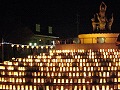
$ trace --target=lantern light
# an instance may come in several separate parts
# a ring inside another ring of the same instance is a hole
[[[36,46],[37,50],[39,47],[40,46]]]
[[[46,49],[48,49],[48,46],[46,46]]]
[[[19,45],[16,46],[19,47]]]
[[[34,46],[37,46],[37,43],[34,43]]]
[[[24,48],[24,45],[20,46],[23,48]]]
[[[29,46],[26,47],[29,48]]]
[[[40,47],[43,49],[43,46]]]
[[[29,46],[32,46],[32,43],[29,43]]]
[[[11,47],[14,47],[14,44],[12,44]]]
[[[35,46],[30,47],[33,49],[34,47]]]

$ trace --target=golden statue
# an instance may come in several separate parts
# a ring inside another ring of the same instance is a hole
[[[108,20],[105,14],[106,12],[107,7],[103,1],[100,5],[100,9],[99,13],[96,13],[92,19],[91,18],[93,29],[93,31],[98,30],[111,30],[111,28],[113,21],[113,15],[112,13],[112,18],[111,18]],[[97,19],[97,20],[96,21],[96,19]]]

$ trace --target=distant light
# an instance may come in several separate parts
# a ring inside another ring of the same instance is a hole
[[[29,43],[30,46],[32,46],[32,43]]]
[[[13,60],[15,60],[14,56],[12,59]]]
[[[11,47],[14,47],[14,44],[12,44]]]
[[[19,45],[16,46],[19,47]]]
[[[46,46],[46,49],[48,49],[48,46]]]
[[[34,47],[35,46],[30,47],[33,49]]]
[[[34,43],[34,46],[37,46],[37,43]]]
[[[40,46],[36,46],[37,50],[39,47]]]
[[[50,46],[51,50],[53,47],[54,46]]]
[[[55,41],[52,41],[52,45],[55,45]]]
[[[29,46],[26,47],[29,48]]]
[[[24,48],[24,45],[22,45],[22,48]]]
[[[43,49],[43,46],[40,47]]]

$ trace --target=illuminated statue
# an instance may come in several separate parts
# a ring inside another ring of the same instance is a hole
[[[91,18],[93,29],[93,31],[98,30],[111,30],[111,28],[113,21],[113,15],[112,13],[112,18],[111,18],[108,20],[105,14],[106,12],[107,7],[103,1],[100,6],[100,10],[98,14],[97,12],[92,19]]]

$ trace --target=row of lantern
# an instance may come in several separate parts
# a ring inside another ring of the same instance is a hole
[[[57,65],[57,66],[62,67],[73,67],[75,64],[76,68],[78,67],[82,67],[86,68],[98,66],[96,67],[100,68],[98,67],[103,67],[107,66],[107,68],[112,67],[118,67],[119,69],[120,63],[120,62],[114,62],[116,63],[111,62],[107,63],[108,62],[104,63],[102,63],[96,62],[92,63],[78,62],[80,63],[76,62],[68,62],[70,63],[66,62],[62,61],[64,62],[52,62],[49,60],[50,61],[46,60],[44,63],[42,60],[35,61],[37,60],[36,58],[34,62],[33,60],[32,62],[32,58],[30,62],[29,60],[31,59],[28,59],[24,60],[26,59],[22,60],[24,61],[18,60],[18,62],[16,62],[17,60],[15,62],[11,62],[5,63],[4,61],[4,65],[13,65],[18,66],[18,64],[21,64],[21,61],[23,65],[28,66],[35,66],[33,65],[37,66],[41,66],[46,65],[48,67],[53,67]],[[1,68],[3,67],[1,66],[0,66]]]
[[[15,47],[16,45],[17,48],[21,47],[22,48],[26,48],[24,47],[29,48],[38,48],[36,49],[40,48],[43,49],[44,48],[48,49],[49,48],[53,49],[55,47],[52,45],[38,46],[39,45],[35,46],[25,45],[13,44],[11,44],[11,47]]]
[[[48,55],[46,56],[42,56],[38,55],[37,54],[36,59],[32,59],[35,58],[31,55],[29,55],[28,58],[22,58],[24,59],[20,58],[15,59],[15,61],[22,62],[20,61],[25,62],[42,62],[40,61],[45,62],[50,62],[48,63],[52,62],[50,63],[55,62],[61,63],[60,62],[64,63],[65,61],[65,63],[69,62],[70,63],[74,62],[79,63],[84,63],[82,64],[86,63],[86,65],[90,63],[90,64],[94,64],[93,63],[97,65],[95,66],[99,66],[99,64],[103,63],[101,62],[106,62],[107,65],[108,63],[110,67],[113,63],[115,66],[115,63],[118,67],[120,65],[120,61],[119,57],[112,59],[101,59],[97,58],[99,59],[95,58],[97,59],[92,59],[92,60],[88,58],[85,59],[83,58],[84,59],[80,58],[81,59],[77,58],[71,59],[67,58],[69,59],[65,58],[67,59],[61,58],[61,56],[57,57],[59,56],[53,57]],[[9,62],[5,62],[3,63],[7,63]],[[13,59],[14,61],[14,58]]]
[[[119,72],[116,70],[119,70],[120,68],[115,66],[113,67],[114,66],[108,67],[96,67],[92,66],[91,68],[91,66],[81,67],[74,67],[70,66],[62,67],[64,66],[59,66],[59,68],[55,66],[51,66],[53,65],[51,63],[49,67],[49,63],[48,66],[44,67],[41,67],[44,65],[42,63],[38,63],[39,66],[36,67],[38,71],[39,69],[41,72],[44,71],[42,72],[47,71],[72,71],[70,72],[74,71],[77,72],[78,71],[82,71],[86,72],[87,71],[88,72],[95,71],[97,68],[98,72],[108,71],[106,72],[113,71]],[[7,70],[5,69],[10,70],[15,70],[16,68],[21,71],[23,71],[27,69],[25,68],[26,66],[25,64],[23,67],[19,67],[21,66],[14,68],[16,67],[10,66],[6,66],[8,67],[2,66],[0,66],[0,70]],[[30,67],[35,66],[31,63],[30,62],[28,66],[32,66]]]
[[[56,84],[57,83],[75,83],[75,82],[79,84],[80,82],[80,84],[91,83],[93,82],[93,79],[88,79],[90,80],[83,78],[79,79],[81,78],[77,79],[73,79],[69,78],[70,79],[61,78],[63,79],[59,78],[53,78],[51,79],[47,78],[49,79],[39,78],[33,78],[32,77],[31,82],[36,83],[44,83],[48,81],[52,82]],[[27,79],[23,78],[9,78],[7,81],[6,78],[0,78],[0,81],[5,82],[19,83],[24,83],[28,81]],[[101,84],[108,82],[109,79],[101,78],[100,80],[99,78],[99,83],[103,83]],[[120,79],[115,78],[110,80],[114,81],[112,82],[120,82]]]
[[[7,45],[5,44],[10,45],[12,46],[10,47],[15,47],[16,45],[17,48],[21,47],[22,48],[26,48],[24,47],[29,48],[38,48],[36,49],[40,48],[43,49],[45,46],[46,49],[50,48],[53,49],[54,47],[54,45],[37,45],[37,43],[33,43],[35,44],[33,46],[32,43],[29,43],[29,45],[16,44],[4,42],[5,43],[0,43],[2,45]]]
[[[65,75],[69,77],[70,79],[72,77],[77,78],[81,76],[84,76],[84,78],[88,79],[88,78],[85,77],[89,77],[89,79],[92,78],[94,78],[92,76],[96,75],[100,77],[98,78],[104,79],[104,78],[108,79],[112,78],[110,79],[115,78],[117,79],[116,76],[120,77],[120,72],[116,73],[115,72],[113,73],[112,71],[112,73],[108,71],[109,72],[103,72],[105,71],[101,72],[103,71],[95,73],[91,71],[86,72],[86,71],[82,73],[78,71],[77,72],[69,71],[69,73],[66,72],[66,69],[65,71],[61,70],[59,73],[56,71],[55,70],[50,72],[47,70],[49,72],[43,71],[35,73],[37,72],[32,72],[30,73],[29,71],[30,75],[31,75],[35,77],[39,76],[43,76],[50,77],[58,76],[58,78]],[[28,72],[24,71],[9,71],[5,72],[7,71],[2,71],[0,74],[4,76],[5,75],[7,74],[7,77],[5,78],[10,78],[11,76],[15,76],[19,78],[21,78],[21,76],[24,76],[28,74]],[[115,75],[115,76],[111,78],[112,77],[109,77],[113,75]],[[5,77],[0,77],[0,78],[4,78]],[[119,80],[120,83],[120,78],[118,78]],[[65,72],[67,73],[64,73]]]
[[[101,86],[97,85],[93,86],[95,85],[90,86],[86,85],[79,85],[71,86],[73,85],[65,86],[58,86],[60,85],[56,86],[58,85],[54,86],[49,86],[49,85],[38,87],[39,86],[27,85],[0,85],[0,89],[3,89],[1,90],[5,89],[9,90],[7,89],[14,90],[38,90],[40,87],[40,90],[43,90],[44,87],[44,90],[55,90],[53,89],[58,90],[74,90],[72,89],[76,90],[80,89],[78,90],[116,90],[120,89],[120,84],[118,85],[114,85],[114,87],[111,85],[112,86],[108,85],[103,85]]]
[[[54,50],[50,52],[57,53],[68,53],[72,52],[79,53],[89,52],[92,53],[96,52],[96,51],[104,53],[105,52],[109,52],[107,53],[112,52],[119,52],[120,50],[116,49],[102,49],[94,50],[90,49],[86,50],[82,49],[76,49],[72,50]]]

